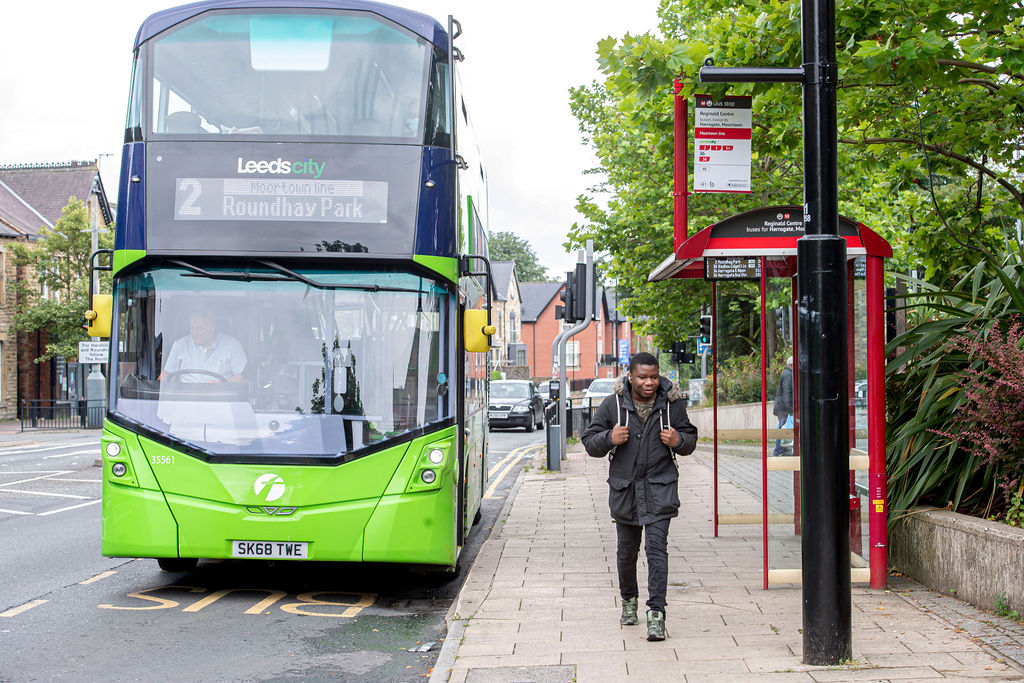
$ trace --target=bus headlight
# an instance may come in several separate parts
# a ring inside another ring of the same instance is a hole
[[[106,446],[106,454],[111,457],[116,457],[120,455],[121,449],[120,445],[115,442],[109,442]]]
[[[123,477],[127,472],[127,468],[125,464],[120,462],[117,462],[112,465],[111,471],[114,476],[119,477]],[[108,445],[108,452],[110,450]]]
[[[431,450],[428,454],[428,458],[430,462],[436,465],[440,465],[444,459],[444,452],[437,448]]]
[[[429,470],[424,470],[421,474],[421,480],[426,484],[432,484],[436,479],[436,472],[433,470],[427,469]]]

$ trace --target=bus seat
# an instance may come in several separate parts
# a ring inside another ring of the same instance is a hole
[[[197,114],[193,112],[183,111],[177,111],[166,116],[165,123],[165,133],[204,133],[201,123],[201,117]]]

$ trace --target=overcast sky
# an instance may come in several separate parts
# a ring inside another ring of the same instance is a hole
[[[461,22],[465,35],[457,41],[467,58],[462,67],[467,98],[489,176],[490,230],[508,230],[528,240],[552,276],[571,268],[576,259],[561,247],[576,216],[574,198],[595,180],[582,177],[582,170],[594,164],[592,154],[581,144],[577,125],[568,108],[568,88],[598,79],[595,54],[597,40],[655,30],[658,0],[522,1],[508,4],[485,0],[406,0],[394,3],[429,14],[445,25],[449,13]],[[95,1],[74,0],[4,2],[0,24],[0,164],[101,159],[101,175],[112,200],[116,190],[130,71],[131,48],[138,26],[149,14],[181,3],[170,0]]]

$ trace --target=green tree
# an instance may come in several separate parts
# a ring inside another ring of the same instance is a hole
[[[55,356],[62,356],[70,359],[77,358],[79,341],[89,339],[82,326],[88,305],[89,260],[91,253],[91,225],[85,203],[72,196],[52,228],[44,228],[39,232],[40,239],[34,243],[17,243],[11,247],[16,264],[26,270],[28,277],[17,280],[14,285],[17,296],[14,328],[23,331],[46,331],[49,340],[44,352],[35,362],[43,362]],[[111,231],[101,231],[98,236],[100,248],[110,248],[113,239]]]
[[[941,282],[954,270],[977,263],[981,249],[996,254],[1021,218],[1024,177],[1024,75],[1024,5],[990,0],[966,6],[943,0],[915,0],[898,4],[885,0],[840,5],[836,17],[839,71],[840,211],[879,232],[895,247],[890,269],[922,269],[927,280]],[[664,340],[681,325],[695,327],[695,311],[706,296],[703,282],[646,283],[647,274],[672,250],[672,81],[679,76],[689,102],[695,93],[754,95],[752,181],[754,192],[748,195],[691,195],[689,206],[690,234],[726,216],[763,205],[802,203],[801,94],[796,84],[697,84],[696,73],[707,57],[724,66],[792,67],[801,64],[799,4],[778,2],[738,4],[721,0],[662,0],[659,33],[606,39],[597,45],[604,81],[571,90],[570,106],[599,161],[602,180],[577,202],[584,219],[570,231],[570,246],[594,239],[596,248],[612,253],[610,272],[630,293],[623,306],[642,329]]]
[[[514,261],[518,279],[522,282],[542,282],[551,281],[547,274],[546,269],[539,263],[538,258],[529,242],[511,232],[500,231],[489,234],[488,247],[491,259],[498,261]]]

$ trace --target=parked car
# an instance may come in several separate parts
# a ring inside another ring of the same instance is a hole
[[[536,428],[543,426],[544,412],[544,402],[535,385],[531,382],[523,380],[497,380],[491,382],[488,412],[490,427],[524,427],[526,431],[531,432]]]
[[[598,407],[605,397],[613,393],[616,378],[598,378],[593,381],[584,393],[584,399],[583,403],[585,407]]]
[[[855,381],[853,397],[855,406],[862,407],[867,405],[868,380],[864,379]]]
[[[549,403],[551,399],[550,392],[550,383],[547,381],[543,381],[536,384],[536,387],[538,392],[545,404]]]

